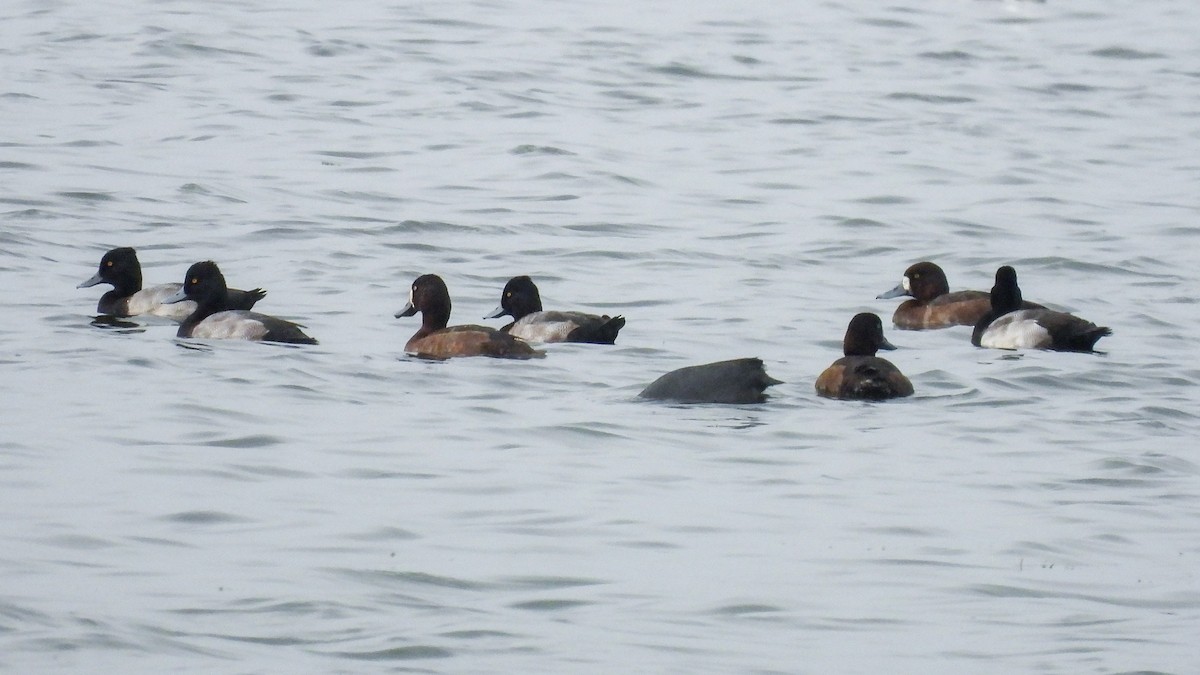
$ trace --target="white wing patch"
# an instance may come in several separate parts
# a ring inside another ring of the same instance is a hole
[[[980,345],[985,348],[1006,349],[1046,349],[1053,343],[1049,331],[1037,323],[1037,310],[1020,310],[1005,315],[992,322],[980,338]]]
[[[242,310],[229,310],[215,313],[206,318],[193,328],[191,336],[195,338],[260,340],[267,334],[268,330],[264,323],[256,318],[254,313]]]

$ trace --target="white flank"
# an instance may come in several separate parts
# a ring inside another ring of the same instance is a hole
[[[1007,314],[992,322],[981,336],[980,343],[982,347],[1000,349],[1040,349],[1049,347],[1053,342],[1048,331],[1036,322],[1036,311],[1021,310]]]
[[[532,342],[558,342],[565,341],[570,333],[579,326],[576,322],[569,320],[558,320],[549,316],[549,312],[542,311],[530,314],[517,321],[509,331],[510,335]]]
[[[177,293],[182,284],[163,284],[144,288],[128,298],[128,312],[132,315],[148,314],[182,321],[196,310],[196,302],[187,300],[171,304],[162,304],[164,300]]]
[[[237,339],[258,340],[263,338],[268,331],[264,323],[258,320],[253,313],[242,310],[230,310],[215,313],[206,318],[194,327],[192,331],[192,337],[197,338],[222,339]]]

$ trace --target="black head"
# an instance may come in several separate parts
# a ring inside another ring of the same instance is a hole
[[[448,323],[452,305],[446,284],[440,277],[434,274],[426,274],[418,277],[411,285],[409,302],[400,311],[395,314],[396,318],[411,316],[419,312],[423,313],[423,325],[435,329],[444,328]]]
[[[216,264],[212,261],[196,262],[190,266],[185,276],[181,291],[167,300],[175,302],[177,298],[192,300],[201,306],[207,306],[224,302],[228,292],[225,278]]]
[[[875,313],[861,313],[854,316],[848,325],[843,344],[843,349],[845,356],[874,356],[878,350],[893,350],[897,348],[885,339],[881,320]]]
[[[503,290],[499,311],[492,314],[487,318],[493,318],[507,314],[518,320],[531,313],[542,311],[542,304],[539,291],[536,285],[529,276],[523,275],[510,278]]]
[[[995,277],[995,284],[991,290],[991,305],[993,313],[996,317],[1020,309],[1022,302],[1022,294],[1017,282],[1017,275],[1014,268],[1006,265],[997,269]]]
[[[88,287],[103,283],[111,284],[122,295],[130,295],[142,289],[142,277],[140,265],[135,249],[128,247],[121,247],[112,249],[105,253],[100,262],[97,273],[77,287],[81,288]]]

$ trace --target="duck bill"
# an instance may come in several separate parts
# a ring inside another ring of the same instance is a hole
[[[901,283],[894,288],[888,291],[878,295],[876,299],[887,299],[910,295],[910,293],[903,283]]]
[[[87,280],[79,284],[76,288],[82,288],[91,287],[104,282],[99,272],[98,272]]]
[[[886,338],[881,338],[878,349],[891,351],[892,350],[897,350],[897,347],[893,344],[889,342]]]
[[[175,304],[187,300],[187,298],[183,286],[177,292],[162,300],[162,304]]]
[[[412,316],[416,314],[418,310],[410,301],[400,310],[394,314],[394,318],[399,318]]]
[[[498,306],[488,314],[484,315],[483,319],[491,319],[498,318],[505,315],[507,312],[502,306]]]

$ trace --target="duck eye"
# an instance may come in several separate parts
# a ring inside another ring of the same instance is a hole
[[[114,263],[110,260],[111,261],[106,261],[106,263],[105,263],[107,267],[112,267]]]
[[[198,284],[198,278],[193,277],[193,278],[190,279],[190,284],[194,285]]]
[[[505,293],[506,297],[510,297],[512,296],[512,292],[510,291]]]

